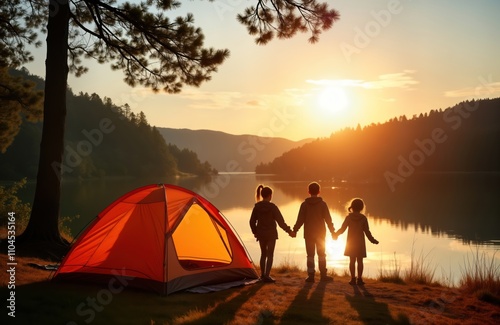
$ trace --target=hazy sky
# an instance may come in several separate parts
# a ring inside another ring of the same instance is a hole
[[[80,78],[70,77],[69,84],[75,93],[82,91],[110,98],[118,105],[128,103],[135,112],[144,111],[150,124],[163,127],[218,130],[233,134],[250,134],[281,137],[297,140],[310,137],[324,137],[344,127],[381,122],[404,114],[408,117],[435,109],[446,108],[466,99],[500,97],[500,1],[473,1],[455,0],[427,1],[407,0],[327,1],[341,13],[341,19],[314,44],[307,43],[308,32],[287,40],[275,40],[264,46],[258,46],[243,26],[236,21],[236,15],[256,1],[250,0],[223,0],[207,1],[184,1],[180,10],[169,12],[172,17],[191,12],[195,15],[195,25],[201,27],[206,37],[206,46],[229,49],[232,54],[210,81],[197,88],[187,87],[179,94],[154,93],[141,87],[132,88],[123,83],[123,73],[111,71],[109,66],[88,61],[89,72]],[[27,66],[31,73],[44,76],[44,48],[36,51],[36,61]]]

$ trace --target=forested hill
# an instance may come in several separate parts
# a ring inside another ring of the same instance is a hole
[[[203,175],[215,172],[209,164],[200,162],[195,152],[186,149],[182,150],[175,146],[167,143],[156,128],[150,126],[144,113],[133,114],[128,107],[118,107],[108,98],[101,99],[97,94],[81,94],[75,95],[68,89],[66,128],[64,154],[62,165],[53,167],[62,169],[63,177],[74,178],[88,178],[110,176],[176,176],[179,172],[192,174]],[[0,153],[0,180],[17,180],[24,177],[36,178],[42,124],[24,121],[19,132],[4,154]],[[35,76],[26,76],[37,83],[39,89],[43,89],[43,80]]]
[[[270,162],[257,165],[256,173],[281,174],[291,178],[318,179],[339,179],[352,181],[400,183],[414,173],[455,172],[500,172],[500,98],[463,102],[444,110],[433,110],[426,114],[415,116],[410,119],[405,116],[394,118],[383,124],[374,124],[364,127],[350,128],[334,133],[328,138],[318,140],[287,152]]]

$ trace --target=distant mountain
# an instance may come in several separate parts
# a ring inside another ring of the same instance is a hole
[[[158,127],[157,129],[164,138],[166,142],[195,152],[201,161],[207,161],[209,164],[220,172],[244,171],[246,172],[255,171],[255,167],[261,163],[266,163],[271,161],[285,152],[303,145],[314,140],[312,139],[306,139],[299,141],[293,141],[282,138],[268,138],[251,135],[234,135],[218,131],[163,128]]]

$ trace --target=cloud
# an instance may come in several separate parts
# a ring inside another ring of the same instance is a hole
[[[489,97],[495,94],[500,93],[500,82],[484,82],[483,83],[484,79],[479,86],[473,87],[467,87],[459,89],[446,91],[444,95],[447,97]]]
[[[193,109],[206,110],[238,110],[247,109],[256,110],[254,109],[265,110],[280,107],[288,107],[298,105],[302,99],[305,91],[301,89],[285,89],[278,93],[259,94],[255,93],[232,92],[226,91],[206,91],[195,88],[187,88],[178,94],[156,94],[156,96],[167,96],[181,102],[184,107]]]
[[[399,73],[385,74],[379,76],[377,80],[369,81],[362,80],[356,79],[344,79],[330,80],[326,79],[316,80],[306,80],[306,82],[318,85],[329,86],[359,87],[367,89],[401,88],[411,90],[413,86],[419,83],[419,81],[415,80],[412,75],[415,73],[415,70],[405,70]]]
[[[157,93],[155,96],[163,96],[170,100],[174,100],[178,103],[186,108],[208,110],[221,110],[230,108],[233,109],[238,109],[247,105],[257,107],[260,101],[244,93],[234,91],[207,91],[196,88],[186,87],[178,94]],[[151,93],[143,95],[147,96],[151,96]]]
[[[223,109],[236,106],[241,105],[241,101],[246,101],[243,94],[239,92],[215,91],[208,92],[193,88],[185,90],[176,96],[181,99],[187,100],[190,102],[189,107],[193,108],[202,109],[211,109],[216,110]]]
[[[415,72],[410,70],[405,70],[404,72],[391,74],[387,74],[379,76],[379,80],[369,82],[365,82],[365,87],[368,88],[373,89],[392,88],[396,88],[411,89],[412,86],[420,83],[412,78],[411,74]]]

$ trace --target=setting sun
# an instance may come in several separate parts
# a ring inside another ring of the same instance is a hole
[[[340,87],[334,86],[328,86],[321,90],[318,95],[317,102],[319,107],[323,112],[328,113],[336,113],[342,111],[346,109],[349,103],[347,95],[344,89]]]
[[[345,268],[346,259],[344,256],[345,240],[345,236],[342,236],[335,240],[327,236],[325,245],[326,247],[326,252],[329,260],[329,264],[334,267],[341,268]]]

